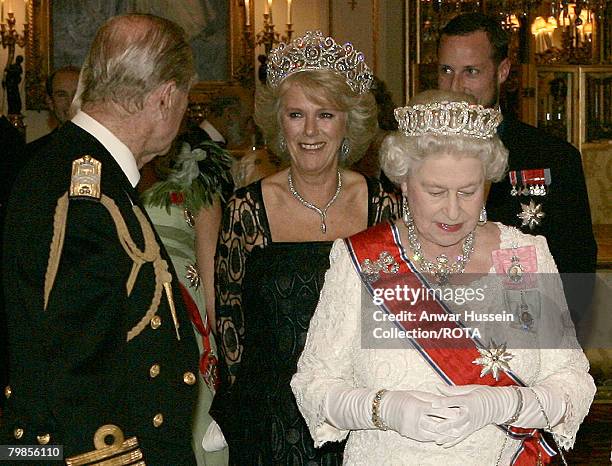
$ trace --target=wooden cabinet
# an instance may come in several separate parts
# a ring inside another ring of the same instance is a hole
[[[556,136],[566,140],[582,150],[594,146],[608,145],[612,140],[612,65],[536,65],[536,112],[535,125]]]

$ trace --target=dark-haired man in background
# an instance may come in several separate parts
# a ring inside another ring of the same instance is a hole
[[[490,219],[518,227],[526,233],[545,236],[562,278],[572,318],[577,326],[588,310],[593,287],[597,248],[593,233],[588,198],[580,153],[568,143],[504,114],[504,120],[498,129],[499,136],[509,151],[509,172],[505,180],[492,184],[486,207]],[[440,89],[467,93],[475,97],[479,104],[489,107],[499,106],[500,87],[509,76],[511,65],[508,55],[508,36],[497,21],[481,13],[467,13],[455,17],[442,30],[438,48],[438,85]]]

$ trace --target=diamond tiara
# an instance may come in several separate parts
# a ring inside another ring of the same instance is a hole
[[[359,94],[365,93],[370,89],[373,79],[372,73],[365,62],[364,55],[360,52],[356,51],[351,43],[339,44],[331,37],[325,37],[321,31],[307,31],[304,35],[295,39],[289,43],[281,43],[271,51],[268,57],[267,82],[271,88],[275,88],[288,76],[295,73],[308,70],[330,70],[344,77],[347,83],[353,91]]]
[[[419,136],[427,133],[443,135],[461,135],[481,139],[491,139],[496,133],[496,129],[503,119],[499,110],[458,101],[452,102],[444,101],[427,104],[418,104],[411,106],[396,108],[394,113],[400,129],[406,136]]]

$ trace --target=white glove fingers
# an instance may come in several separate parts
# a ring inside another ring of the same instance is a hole
[[[218,424],[213,420],[208,427],[204,436],[202,440],[202,446],[204,450],[208,452],[212,452],[221,450],[227,446],[227,443],[221,430]]]
[[[459,434],[447,431],[443,432],[438,431],[438,426],[442,420],[435,418],[424,416],[420,421],[418,425],[422,433],[428,437],[431,441],[435,441],[437,445],[442,445],[446,443],[450,443],[454,442]]]
[[[461,408],[451,407],[438,407],[432,406],[432,408],[428,410],[425,414],[432,417],[438,418],[441,420],[454,419],[458,416],[462,415],[462,411]]]
[[[438,434],[440,435],[442,439],[446,438],[447,439],[436,443],[440,446],[445,448],[449,448],[454,446],[464,440],[473,433],[473,431],[470,426],[469,421],[466,417],[462,417],[462,418],[454,420],[445,421],[438,424],[437,429]]]
[[[428,421],[423,423],[419,423],[419,442],[434,442],[441,445],[448,442],[452,442],[457,438],[433,431],[436,427],[433,425],[428,425]]]
[[[420,418],[418,423],[418,427],[423,430],[433,434],[438,434],[438,426],[442,420],[438,418],[428,416],[424,416]]]
[[[451,419],[450,419],[439,422],[436,427],[436,432],[445,434],[449,435],[458,436],[457,431],[464,429],[470,424],[470,420],[468,414],[464,414]]]
[[[448,395],[448,396],[440,398],[432,402],[432,409],[456,409],[465,407],[468,403],[466,398],[467,396],[462,395],[456,396]]]

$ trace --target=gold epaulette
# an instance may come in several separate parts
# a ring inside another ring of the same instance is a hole
[[[96,200],[100,200],[101,194],[101,163],[89,155],[85,155],[80,158],[72,162],[72,170],[69,194],[69,198],[91,198]]]
[[[100,162],[89,155],[84,155],[72,162],[70,187],[68,191],[58,199],[54,217],[54,226],[49,258],[45,279],[44,292],[44,309],[46,310],[50,293],[53,285],[58,268],[63,246],[69,201],[70,198],[81,198],[97,200],[99,201],[101,197],[101,172],[102,166]]]
[[[146,466],[136,437],[125,439],[123,433],[120,428],[111,424],[100,426],[94,435],[94,442],[95,450],[67,458],[66,461],[67,466],[78,466],[95,464],[97,466],[118,466],[122,465],[139,466]],[[106,441],[108,437],[112,438],[112,443],[108,444]]]

